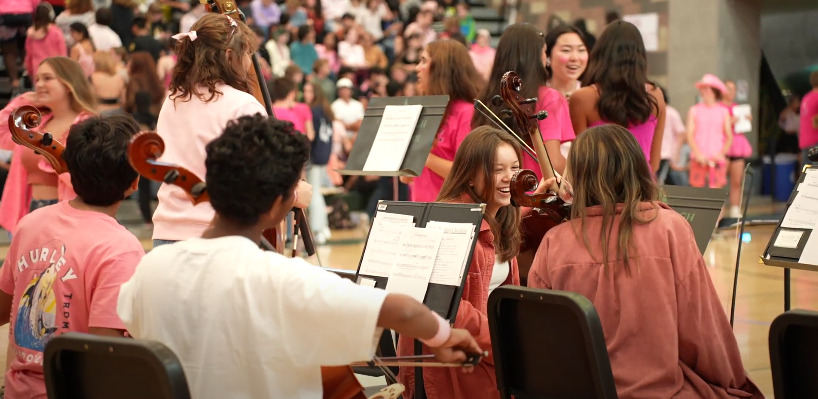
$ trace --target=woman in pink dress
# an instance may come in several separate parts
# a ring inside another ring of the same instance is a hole
[[[744,370],[737,343],[696,243],[691,227],[683,217],[658,200],[659,190],[638,143],[632,134],[621,126],[607,125],[589,129],[577,137],[568,158],[564,180],[574,183],[572,193],[565,189],[560,195],[573,201],[571,220],[548,231],[541,244],[528,278],[529,287],[577,292],[593,302],[602,326],[618,398],[764,398],[762,394]]]
[[[729,111],[731,128],[733,130],[732,143],[726,155],[728,160],[728,175],[730,184],[729,201],[730,204],[728,216],[732,218],[740,218],[741,187],[743,181],[746,159],[752,156],[752,147],[744,133],[740,133],[735,131],[734,127],[738,121],[733,115],[733,107],[737,104],[734,102],[736,91],[736,84],[731,80],[724,81],[725,91],[722,97],[721,105]]]
[[[732,128],[730,115],[727,109],[719,104],[720,97],[727,90],[723,82],[713,75],[707,73],[696,85],[700,93],[701,101],[689,109],[687,121],[687,140],[691,149],[690,176],[690,186],[701,187],[721,188],[726,184],[727,162],[727,154],[732,142]]]
[[[634,135],[654,173],[658,171],[661,158],[661,145],[665,121],[665,105],[660,88],[647,80],[647,64],[645,47],[639,30],[631,23],[619,20],[607,26],[593,48],[583,82],[584,87],[573,93],[569,100],[572,123],[577,136],[581,135],[587,128],[604,124],[616,124],[626,128]]]

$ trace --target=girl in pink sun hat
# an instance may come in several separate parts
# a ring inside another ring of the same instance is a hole
[[[691,151],[690,176],[690,186],[701,187],[721,188],[726,184],[727,162],[727,153],[730,148],[733,136],[730,116],[728,110],[718,103],[727,90],[724,83],[717,77],[711,74],[705,74],[702,79],[695,84],[699,91],[701,99],[699,103],[689,109],[687,121],[687,136]]]

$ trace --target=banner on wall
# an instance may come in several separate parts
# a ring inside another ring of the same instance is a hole
[[[659,47],[659,17],[658,13],[645,13],[643,14],[635,14],[623,16],[623,20],[631,23],[637,27],[642,36],[646,51],[653,52],[658,51]]]

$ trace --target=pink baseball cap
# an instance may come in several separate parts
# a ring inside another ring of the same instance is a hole
[[[697,88],[701,88],[703,86],[708,86],[713,88],[719,91],[723,94],[728,90],[725,85],[719,78],[714,75],[710,74],[705,74],[700,81],[696,82],[695,85]]]

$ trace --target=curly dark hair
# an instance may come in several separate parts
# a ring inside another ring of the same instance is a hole
[[[618,19],[605,29],[592,50],[583,81],[583,86],[597,85],[600,93],[597,108],[600,116],[603,120],[626,127],[630,124],[641,124],[648,120],[658,105],[657,101],[646,89],[646,84],[652,84],[647,77],[647,68],[646,51],[641,34],[633,24]]]
[[[308,160],[310,149],[310,144],[307,138],[294,130],[292,123],[257,114],[253,116],[243,116],[228,123],[222,135],[206,145],[206,184],[212,206],[219,216],[244,226],[252,226],[258,223],[260,215],[269,211],[279,197],[289,200]]]
[[[130,115],[114,115],[113,116],[93,117],[74,125],[70,129],[62,156],[66,163],[74,190],[84,203],[95,206],[110,206],[124,199],[126,191],[131,187],[138,175],[129,162],[127,151],[132,136],[140,130],[139,126]]]

